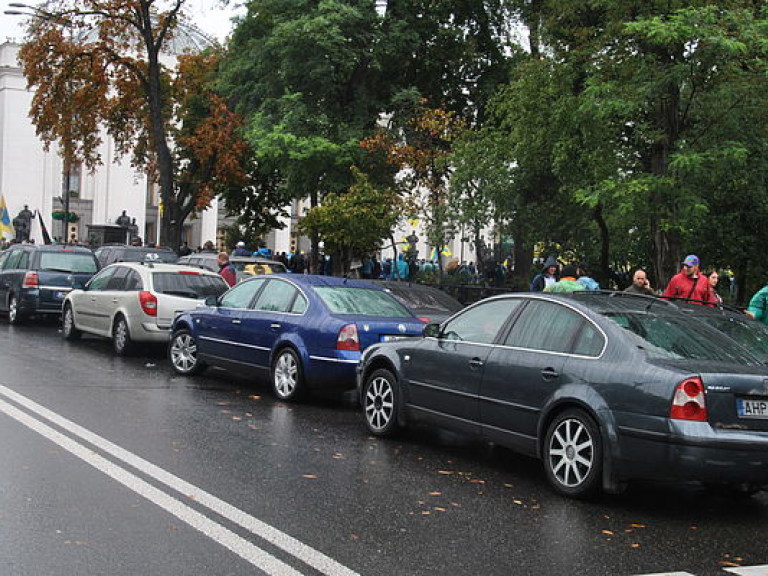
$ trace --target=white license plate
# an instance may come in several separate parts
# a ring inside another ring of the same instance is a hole
[[[737,398],[737,413],[740,418],[751,418],[768,419],[768,399],[753,399]]]

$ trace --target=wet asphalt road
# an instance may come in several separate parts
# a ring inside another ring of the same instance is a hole
[[[713,494],[693,485],[636,484],[626,494],[589,502],[569,501],[550,492],[539,462],[453,434],[420,428],[394,441],[371,438],[351,397],[312,400],[299,406],[274,401],[265,378],[211,370],[196,378],[173,376],[162,353],[148,350],[126,359],[114,357],[109,342],[86,336],[77,343],[64,342],[56,323],[14,327],[2,319],[0,329],[0,575],[179,575],[312,574],[411,575],[428,574],[473,575],[544,574],[627,575],[679,571],[700,575],[724,575],[727,565],[768,565],[768,494],[742,499]],[[216,507],[232,505],[229,515]],[[172,480],[158,479],[157,469]]]

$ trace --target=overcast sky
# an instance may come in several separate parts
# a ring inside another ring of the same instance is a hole
[[[191,16],[195,24],[204,32],[222,41],[226,38],[232,27],[230,19],[242,9],[237,8],[245,0],[229,0],[229,6],[225,6],[223,0],[186,0],[187,11]],[[11,9],[8,3],[21,1],[26,4],[42,6],[43,2],[16,0],[0,0],[0,43],[10,38],[17,41],[23,40],[23,31],[20,25],[25,19],[20,16],[7,15],[2,12]]]

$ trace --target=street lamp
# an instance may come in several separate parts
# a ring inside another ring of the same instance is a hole
[[[63,229],[62,240],[65,244],[69,243],[70,190],[71,182],[71,138],[66,138],[63,142],[64,151],[62,160],[63,162],[63,192],[62,196],[63,212]],[[22,10],[5,10],[4,14],[8,15],[29,17],[56,22],[69,28],[71,24],[68,20],[57,15],[24,3],[13,2],[8,4],[9,7],[24,9]],[[70,126],[72,120],[70,117]]]

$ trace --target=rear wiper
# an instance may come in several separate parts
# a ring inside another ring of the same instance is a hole
[[[40,270],[43,271],[51,271],[67,273],[73,273],[73,271],[69,269],[53,268],[44,268]]]
[[[183,297],[195,298],[195,299],[199,298],[198,294],[194,292],[190,291],[172,290],[166,290],[161,293],[168,295],[173,295]]]

